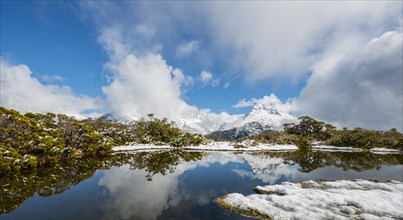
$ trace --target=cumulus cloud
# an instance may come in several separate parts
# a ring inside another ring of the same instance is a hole
[[[172,71],[173,79],[177,85],[182,86],[180,87],[185,87],[190,86],[194,84],[194,80],[192,76],[186,75],[179,69],[178,70],[177,68]]]
[[[338,51],[330,53],[319,62],[313,66],[313,73],[308,80],[306,87],[302,91],[300,97],[296,100],[298,107],[303,111],[319,119],[334,122],[341,126],[354,127],[361,127],[380,130],[389,129],[393,127],[402,130],[403,117],[402,60],[402,30],[400,30],[386,32],[379,37],[371,40],[365,45],[360,48],[356,48],[344,53]]]
[[[99,35],[98,39],[108,54],[110,59],[105,65],[106,70],[111,74],[108,74],[109,84],[101,88],[106,96],[107,107],[111,113],[118,117],[133,116],[136,118],[143,117],[147,114],[153,113],[158,117],[166,117],[172,120],[195,108],[182,100],[182,88],[193,84],[193,78],[184,74],[181,70],[168,65],[166,61],[161,55],[161,45],[158,41],[154,41],[155,36],[160,35],[158,27],[153,22],[146,19],[141,19],[142,15],[139,12],[138,17],[132,13],[139,7],[148,12],[147,4],[137,3],[128,3],[116,4],[108,2],[104,4],[80,3],[83,11],[96,25],[99,31]],[[135,28],[126,28],[133,25]]]
[[[45,113],[49,112],[62,113],[72,116],[79,117],[87,116],[85,111],[98,110],[102,105],[102,101],[98,99],[94,99],[83,95],[75,95],[70,87],[65,86],[47,85],[42,84],[38,79],[33,76],[31,71],[28,66],[20,64],[21,65],[15,65],[5,60],[0,60],[1,74],[0,88],[1,92],[0,101],[1,106],[14,109],[24,113],[27,112],[34,112]]]
[[[146,2],[124,2],[117,4],[110,2],[98,4],[87,2],[81,4],[91,12],[82,14],[94,14],[94,20],[103,27],[117,26],[124,31],[123,39],[137,50],[149,51],[154,46],[153,52],[165,45],[164,50],[172,49],[173,54],[186,57],[200,49],[200,42],[203,41],[203,51],[195,62],[205,65],[225,65],[229,72],[236,74],[243,74],[245,79],[251,82],[262,79],[275,78],[291,80],[290,82],[296,82],[308,74],[310,67],[330,51],[336,48],[341,51],[348,51],[350,47],[362,46],[361,42],[365,42],[401,23],[401,3],[392,1],[362,2],[279,2],[275,1],[239,2],[166,2],[162,3]],[[183,42],[183,36],[189,36],[195,39],[188,42]],[[126,28],[134,26],[138,28]]]
[[[260,2],[213,2],[207,5],[210,10],[207,20],[212,27],[210,29],[217,49],[228,52],[229,64],[240,69],[245,73],[245,79],[252,81],[270,78],[289,78],[297,80],[306,73],[312,64],[316,62],[318,58],[332,48],[337,47],[342,50],[348,49],[358,42],[368,40],[390,28],[390,24],[397,24],[401,18],[401,4],[396,2],[284,2],[258,1]]]
[[[182,70],[169,65],[162,55],[162,39],[154,40],[160,36],[175,36],[178,30],[167,29],[168,25],[173,28],[176,23],[170,23],[175,15],[165,17],[167,8],[159,8],[160,4],[136,2],[123,2],[119,4],[108,2],[97,4],[83,1],[80,5],[83,14],[99,28],[99,40],[109,56],[109,61],[104,65],[107,72],[108,84],[102,88],[106,98],[106,106],[113,115],[124,118],[129,115],[133,119],[143,117],[149,113],[154,113],[157,118],[165,117],[176,122],[179,128],[198,133],[206,133],[229,118],[238,117],[225,114],[217,114],[208,109],[200,109],[185,102],[183,98],[185,90],[196,82],[200,83],[200,77],[194,78],[186,74]],[[128,29],[124,27],[139,25],[138,24],[146,25],[151,31],[145,31],[141,28]],[[213,79],[209,82],[214,84],[219,82]],[[183,10],[171,7],[173,11]],[[215,122],[209,125],[205,122]],[[162,3],[165,7],[168,3]],[[150,17],[150,13],[156,15]]]
[[[200,42],[198,41],[193,40],[186,43],[183,43],[178,46],[176,50],[176,55],[179,57],[187,57],[194,53],[198,51],[200,46]]]
[[[243,99],[233,106],[235,108],[241,108],[248,107],[256,105],[263,105],[270,106],[280,111],[289,113],[297,110],[297,108],[292,99],[287,100],[286,102],[283,102],[273,93],[268,96],[264,96],[260,99],[253,98],[249,100],[247,100]]]
[[[194,53],[200,46],[197,40],[183,43],[183,36],[203,40],[203,52],[198,60],[207,65],[200,68],[204,69],[225,66],[226,70],[235,74],[242,74],[241,78],[251,82],[272,78],[287,79],[291,83],[299,82],[306,77],[310,77],[306,87],[296,102],[287,101],[284,108],[290,111],[295,110],[295,103],[306,114],[310,114],[322,120],[348,122],[363,126],[382,128],[394,121],[402,120],[396,116],[399,112],[401,98],[396,91],[396,86],[387,87],[384,82],[393,77],[376,77],[375,70],[386,72],[388,65],[376,65],[383,55],[388,55],[390,51],[372,49],[383,39],[367,44],[373,39],[401,22],[401,2],[380,2],[303,2],[247,2],[172,2],[162,3],[126,2],[119,4],[108,2],[101,4],[83,3],[85,14],[92,16],[101,34],[99,39],[110,56],[110,62],[105,66],[112,71],[110,84],[103,89],[107,97],[108,105],[115,112],[122,114],[137,112],[145,113],[154,112],[167,117],[181,115],[200,111],[195,107],[189,105],[181,99],[183,85],[191,85],[192,80],[177,68],[171,67],[161,55],[163,50],[173,50],[163,54],[183,56]],[[214,82],[213,74],[206,71],[194,80],[201,82]],[[386,103],[391,103],[389,116],[378,106],[385,106]],[[259,102],[256,100],[242,101],[238,106]],[[397,77],[392,83],[401,82],[401,76],[393,75]],[[369,110],[364,114],[357,114],[365,107]],[[372,116],[383,116],[382,121],[373,119]],[[370,108],[367,103],[371,103],[378,107]],[[228,88],[231,83],[226,83],[223,88]],[[390,63],[393,59],[388,59],[383,63]],[[363,98],[365,93],[372,94]],[[345,106],[336,103],[350,104]],[[385,100],[395,100],[394,103]]]
[[[195,79],[185,74],[180,69],[169,66],[160,54],[151,52],[144,55],[136,55],[136,48],[132,48],[123,39],[119,30],[110,27],[104,29],[99,38],[102,44],[110,56],[110,61],[106,64],[106,68],[112,73],[109,77],[111,82],[102,88],[106,96],[106,102],[109,109],[113,114],[119,117],[132,116],[136,118],[144,117],[147,113],[153,113],[158,117],[165,117],[178,122],[179,126],[185,129],[191,124],[194,132],[205,132],[204,119],[215,118],[215,122],[221,122],[229,117],[225,114],[216,114],[206,109],[202,110],[188,104],[182,98],[184,87],[193,85]],[[215,84],[217,80],[214,80],[211,73],[208,73],[203,82],[210,84]],[[199,116],[203,118],[198,120]]]
[[[113,74],[111,83],[103,88],[103,92],[106,93],[108,105],[113,114],[120,116],[139,114],[143,116],[149,113],[154,113],[159,117],[173,118],[189,107],[181,98],[180,84],[184,82],[184,77],[180,70],[174,70],[174,68],[166,64],[166,62],[159,54],[151,54],[142,57],[138,57],[132,54],[128,54],[117,63],[109,63],[109,67]]]
[[[206,71],[202,71],[200,74],[200,81],[201,81],[203,85],[210,85],[214,87],[215,86],[219,85],[219,81],[220,81],[219,79],[215,79],[213,78],[213,74],[210,72]]]

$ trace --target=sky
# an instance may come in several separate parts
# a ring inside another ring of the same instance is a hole
[[[118,116],[132,115],[138,117],[153,112],[158,116],[172,119],[202,115],[223,122],[235,114],[247,113],[254,104],[269,104],[296,115],[307,115],[341,127],[359,127],[384,130],[397,127],[401,132],[403,126],[402,31],[402,1],[302,1],[298,2],[258,1],[216,1],[198,2],[176,1],[119,1],[115,2],[107,1],[1,1],[1,31],[0,36],[1,70],[0,105],[24,112],[58,112],[78,117],[98,116],[108,112]]]

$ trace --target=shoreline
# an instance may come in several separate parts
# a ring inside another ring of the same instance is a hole
[[[247,143],[243,143],[239,144],[231,142],[212,142],[204,145],[193,146],[179,147],[175,147],[167,145],[139,144],[135,144],[118,146],[112,147],[113,152],[131,151],[150,150],[172,150],[176,149],[187,150],[216,151],[244,152],[268,152],[291,151],[296,151],[300,149],[295,145],[280,145],[260,144],[252,146]],[[312,151],[339,152],[365,152],[367,151],[376,154],[403,154],[403,152],[397,149],[379,148],[365,149],[349,147],[341,147],[325,145],[312,145]]]

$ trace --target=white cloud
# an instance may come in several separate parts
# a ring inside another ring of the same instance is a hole
[[[118,61],[109,63],[109,68],[113,73],[111,83],[103,88],[103,92],[106,94],[108,106],[113,113],[119,116],[132,115],[138,113],[144,116],[149,113],[153,113],[160,117],[172,118],[180,114],[185,109],[189,107],[181,98],[180,84],[185,80],[183,75],[179,70],[175,70],[165,62],[159,54],[150,54],[143,57],[138,57],[132,54],[128,54]]]
[[[210,72],[206,71],[202,71],[200,74],[200,81],[201,81],[203,85],[210,85],[214,87],[215,86],[219,85],[220,80],[219,79],[215,79],[213,78],[213,74]]]
[[[203,41],[203,51],[195,62],[212,65],[223,62],[231,72],[244,74],[246,80],[253,81],[270,78],[285,78],[297,81],[307,74],[311,66],[323,55],[337,47],[341,51],[348,51],[350,47],[361,46],[360,43],[365,42],[382,33],[401,22],[401,2],[380,1],[362,2],[281,2],[266,1],[248,2],[225,2],[168,2],[164,3],[144,2],[129,2],[118,4],[109,3],[100,4],[84,3],[96,17],[97,22],[109,27],[116,26],[125,31],[124,41],[130,42],[132,48],[139,50],[148,50],[158,43],[166,45],[180,45],[171,49],[179,56],[187,56],[199,50]],[[139,37],[139,28],[129,28],[134,25],[145,25],[148,33],[147,37]],[[190,36],[194,39],[201,39],[183,42],[183,36]]]
[[[243,74],[243,79],[252,82],[262,79],[286,79],[293,83],[297,82],[309,73],[310,67],[330,51],[338,50],[342,52],[348,51],[351,47],[360,47],[364,43],[394,26],[400,24],[402,18],[400,2],[387,1],[321,2],[279,2],[275,1],[239,2],[166,2],[162,3],[146,2],[127,2],[119,4],[108,2],[102,4],[80,3],[87,9],[84,14],[94,14],[96,23],[103,27],[116,27],[125,32],[123,40],[136,50],[157,52],[151,48],[158,44],[163,45],[179,56],[186,56],[200,50],[200,42],[203,42],[203,51],[194,62],[198,62],[206,68],[215,65],[225,65],[228,73]],[[139,37],[139,28],[126,28],[137,25],[148,27],[146,33],[151,32],[147,37]],[[194,40],[187,42],[183,42],[183,36],[191,36]],[[175,47],[169,45],[180,45]]]
[[[234,77],[230,80],[225,83],[224,86],[225,89],[229,88],[229,87],[232,83],[232,82],[240,77],[239,75],[238,75]]]
[[[82,95],[75,95],[69,86],[42,85],[39,80],[33,76],[31,71],[27,65],[14,65],[4,60],[0,60],[1,74],[1,83],[0,87],[1,91],[0,102],[1,106],[14,109],[24,113],[27,112],[34,112],[45,113],[49,112],[62,113],[72,116],[79,117],[86,116],[85,111],[92,110],[96,110],[100,108],[102,104],[102,100],[95,99]]]
[[[108,74],[109,84],[102,88],[106,98],[107,108],[117,117],[133,116],[130,118],[143,117],[149,113],[154,113],[158,118],[165,117],[177,122],[179,127],[194,131],[205,133],[211,126],[206,127],[203,119],[215,118],[214,123],[222,122],[227,118],[227,114],[216,114],[207,109],[199,109],[186,103],[182,97],[186,88],[194,84],[195,80],[200,81],[199,77],[195,79],[185,74],[181,70],[168,65],[166,61],[161,55],[160,51],[154,48],[160,48],[160,42],[156,41],[152,44],[149,40],[139,36],[138,28],[131,30],[123,27],[126,25],[134,25],[129,22],[146,24],[150,27],[156,27],[153,36],[167,35],[160,32],[165,30],[159,26],[152,18],[148,18],[149,13],[137,15],[148,17],[138,22],[132,15],[134,10],[142,7],[146,11],[153,11],[148,6],[156,6],[152,3],[148,4],[135,3],[131,4],[121,3],[127,7],[116,10],[119,6],[109,3],[98,5],[99,4],[83,3],[82,8],[95,24],[100,32],[99,41],[109,55],[109,61],[104,66],[112,74]],[[219,80],[213,78],[208,82],[211,86],[218,84]],[[156,19],[163,22],[169,21],[169,17],[162,20]],[[165,9],[158,15],[163,16]],[[189,125],[195,126],[190,129]],[[126,15],[121,18],[122,13]]]
[[[233,106],[235,108],[241,108],[248,107],[256,105],[263,105],[270,106],[280,111],[289,113],[297,110],[296,106],[291,99],[287,100],[288,101],[284,103],[273,93],[268,96],[265,96],[260,99],[253,98],[249,100],[247,100],[243,99]]]
[[[140,24],[136,26],[136,31],[137,35],[148,39],[152,38],[155,34],[156,31],[155,28],[146,24]]]
[[[172,75],[175,77],[173,79],[177,85],[182,86],[190,86],[194,84],[194,80],[192,76],[184,75],[182,71],[179,69],[175,69],[172,71]]]
[[[212,73],[207,71],[202,71],[200,74],[200,78],[202,82],[207,84],[209,82],[212,80]]]
[[[108,107],[113,114],[119,117],[130,115],[137,117],[144,116],[149,113],[153,113],[158,117],[166,117],[179,123],[179,127],[190,121],[185,119],[198,117],[199,113],[205,115],[206,111],[210,114],[220,118],[219,115],[212,113],[207,110],[201,110],[186,103],[182,98],[182,92],[181,88],[193,85],[194,81],[192,77],[185,75],[180,69],[176,69],[168,65],[160,54],[153,53],[149,53],[145,55],[135,55],[132,51],[136,49],[128,47],[126,43],[122,42],[122,38],[119,30],[108,29],[100,35],[101,42],[110,55],[110,60],[105,66],[113,73],[109,76],[111,80],[110,84],[102,88],[107,98],[106,102]],[[215,83],[212,77],[206,83]],[[192,121],[191,123],[198,124]]]
[[[42,81],[50,83],[53,82],[60,82],[65,80],[66,79],[58,75],[42,75],[44,76],[39,76],[39,77]]]
[[[311,65],[317,61],[318,57],[337,47],[342,51],[347,51],[353,46],[358,43],[367,41],[388,29],[392,25],[401,21],[401,4],[396,2],[272,2],[212,2],[208,5],[209,12],[206,20],[210,25],[211,34],[216,50],[226,51],[231,65],[238,68],[245,73],[245,79],[252,81],[262,79],[284,77],[298,80],[307,73]]]
[[[393,127],[402,131],[403,115],[403,108],[402,104],[403,100],[402,77],[403,68],[402,45],[402,30],[388,31],[379,37],[368,41],[368,43],[360,48],[351,48],[348,52],[342,53],[340,51],[330,52],[319,62],[313,66],[313,73],[310,77],[306,86],[302,91],[300,96],[297,100],[298,107],[303,111],[319,119],[331,122],[335,122],[340,126],[369,128],[370,129],[385,130]]]
[[[352,74],[358,67],[363,68],[365,62],[346,55],[350,53],[360,57],[366,57],[358,51],[370,47],[367,42],[402,22],[401,2],[377,2],[291,2],[171,2],[160,4],[149,2],[126,2],[118,5],[110,2],[102,4],[82,3],[85,13],[90,14],[101,32],[100,40],[110,56],[110,61],[106,68],[112,69],[111,84],[104,88],[109,104],[114,111],[121,113],[140,111],[145,113],[158,112],[163,116],[177,116],[200,110],[183,102],[181,95],[183,86],[191,82],[190,78],[169,65],[161,55],[162,48],[180,56],[194,53],[201,46],[195,42],[183,42],[183,36],[190,36],[203,42],[203,51],[196,62],[203,65],[202,70],[225,66],[225,71],[237,74],[243,74],[242,79],[252,82],[272,78],[287,79],[291,83],[297,83],[313,71],[307,85],[298,101],[298,105],[304,112],[328,121],[337,121],[339,116],[342,122],[361,123],[363,127],[377,124],[386,126],[386,121],[392,121],[401,118],[395,116],[402,107],[396,104],[401,100],[401,96],[395,96],[397,89],[389,89],[382,83],[386,80],[380,77],[367,79],[370,74]],[[396,101],[391,106],[393,112],[382,119],[373,120],[370,116],[382,116],[373,112],[387,113],[378,107],[372,109],[364,103],[372,103],[376,106],[383,106],[388,99]],[[361,107],[353,112],[352,107],[344,106],[345,110],[341,112],[342,106],[332,105],[333,108],[322,106],[334,97],[338,98],[337,102]],[[194,80],[213,83],[214,79],[213,75],[206,72]],[[330,80],[342,82],[347,85],[360,88],[356,90],[334,86]],[[366,53],[367,61],[377,63],[375,59],[381,59],[375,54]],[[372,113],[358,115],[354,112],[360,110],[365,105]],[[284,108],[294,112],[295,107],[291,101],[287,101]],[[342,75],[345,80],[335,78],[343,68],[347,75]],[[259,102],[256,100],[243,101],[238,106]],[[360,98],[365,92],[369,92],[373,98]],[[151,81],[162,80],[154,86]],[[347,112],[357,116],[346,117]],[[223,88],[228,88],[231,83],[226,83]],[[346,67],[353,64],[354,59],[357,66]],[[320,97],[326,97],[322,102]],[[359,105],[355,100],[361,100]],[[306,104],[301,102],[306,99]]]
[[[98,38],[104,48],[109,56],[109,60],[104,67],[112,73],[108,77],[110,83],[102,88],[106,98],[107,107],[115,116],[122,117],[129,115],[137,117],[144,116],[149,113],[153,113],[158,117],[166,117],[172,120],[181,116],[194,107],[187,104],[182,98],[182,88],[193,84],[193,78],[184,74],[180,69],[177,69],[167,64],[165,59],[159,54],[161,47],[158,42],[152,44],[149,40],[158,34],[154,25],[146,22],[138,22],[134,29],[123,28],[126,23],[134,18],[130,15],[126,14],[125,18],[112,16],[118,13],[116,4],[101,5],[83,4],[84,8],[88,11],[99,28],[100,34]],[[101,19],[96,13],[101,12]],[[120,13],[129,13],[124,10]],[[112,17],[112,21],[106,18]],[[133,5],[127,7],[132,8]]]
[[[179,44],[179,45],[176,50],[176,55],[179,57],[187,57],[194,53],[198,51],[200,46],[200,42],[198,41],[193,40],[186,43]]]

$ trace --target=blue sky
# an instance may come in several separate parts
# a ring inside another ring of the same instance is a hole
[[[279,103],[277,107],[298,114],[308,114],[323,120],[341,125],[369,127],[403,127],[395,121],[401,121],[402,106],[398,103],[402,99],[401,86],[386,86],[401,79],[401,61],[390,64],[395,66],[386,70],[390,72],[388,84],[384,82],[385,69],[370,71],[366,67],[379,67],[378,63],[385,57],[401,57],[401,52],[395,51],[402,43],[392,44],[402,33],[402,2],[301,2],[297,4],[273,2],[135,2],[131,1],[109,2],[46,2],[1,1],[1,25],[2,93],[1,106],[17,108],[22,111],[63,111],[67,103],[86,107],[70,109],[65,113],[82,114],[90,112],[110,112],[122,115],[138,112],[154,111],[162,116],[175,117],[208,109],[211,114],[223,112],[234,114],[247,112],[253,104],[262,103],[268,104]],[[14,67],[25,65],[29,70],[24,72],[37,87],[42,99],[59,100],[58,94],[68,90],[64,104],[57,108],[57,102],[46,109],[40,98],[35,103],[29,91],[9,91],[4,89],[24,85],[13,78],[17,71]],[[372,51],[384,55],[366,63],[359,59]],[[384,47],[368,46],[376,38],[391,44],[391,51]],[[373,124],[370,119],[380,117],[384,120]],[[269,101],[263,98],[272,94],[276,97]],[[386,114],[385,104],[394,110]],[[375,105],[373,112],[367,110],[370,105]],[[354,72],[352,67],[366,74]],[[24,100],[30,100],[30,104],[24,105]],[[347,88],[335,85],[352,85]]]
[[[74,13],[71,8],[56,4],[49,4],[41,2],[2,2],[1,13],[1,54],[17,64],[22,63],[28,65],[31,69],[34,76],[39,77],[57,75],[63,77],[63,80],[54,82],[53,83],[68,85],[76,92],[93,96],[102,96],[101,86],[106,83],[103,73],[103,65],[107,60],[107,55],[97,41],[96,29],[81,21]]]

